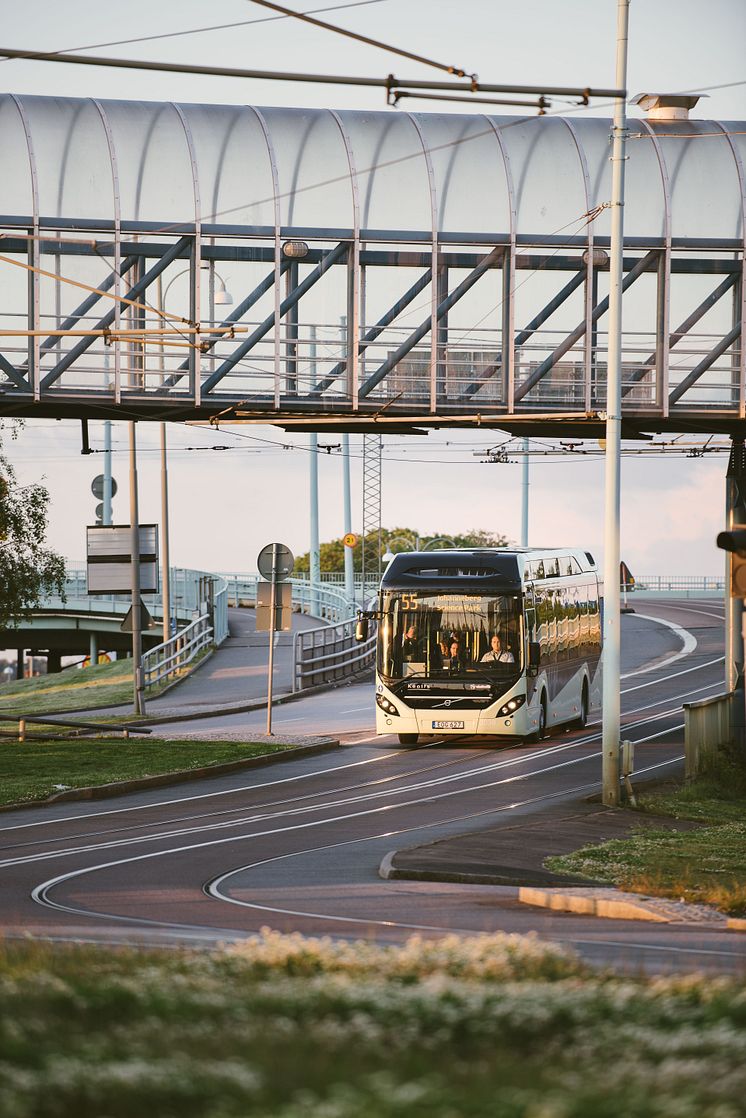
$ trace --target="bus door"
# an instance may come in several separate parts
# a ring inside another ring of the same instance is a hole
[[[523,640],[523,663],[528,668],[529,642],[536,640],[536,608],[533,587],[527,587],[524,598],[523,623],[524,627]],[[530,701],[536,686],[536,676],[531,676],[526,669],[527,703]]]

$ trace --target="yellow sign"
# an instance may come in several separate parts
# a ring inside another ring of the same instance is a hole
[[[357,542],[357,536],[353,533],[347,533],[343,538],[343,542],[345,547],[354,548]]]

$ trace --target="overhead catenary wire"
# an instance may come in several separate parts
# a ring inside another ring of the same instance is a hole
[[[252,19],[199,27],[117,40],[85,44],[67,48],[63,51],[53,53],[68,53],[80,50],[87,50],[161,40],[219,31],[280,21],[289,17],[282,15],[275,15]],[[389,0],[351,0],[351,2],[326,6],[309,10],[306,14],[313,14],[367,6],[387,2]],[[0,57],[0,63],[17,60],[8,56]]]
[[[320,28],[383,50],[436,69],[461,77],[470,76],[474,81],[476,74],[469,74],[461,67],[445,64],[429,58],[335,25],[319,19],[308,13],[302,13],[278,4],[270,0],[250,0],[254,3],[287,16]]]

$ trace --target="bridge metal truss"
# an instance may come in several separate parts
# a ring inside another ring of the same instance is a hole
[[[606,400],[606,316],[608,308],[608,238],[594,237],[592,221],[582,235],[473,234],[469,244],[461,237],[380,230],[168,224],[39,218],[32,223],[0,216],[0,415],[195,420],[213,418],[276,423],[288,429],[411,432],[431,426],[457,425],[590,435],[600,432]],[[744,239],[675,238],[669,234],[661,238],[627,238],[624,251],[623,434],[668,430],[741,433],[746,415],[746,296]],[[309,251],[301,258],[287,256],[287,241],[302,241]],[[229,285],[234,300],[229,309],[220,297]]]

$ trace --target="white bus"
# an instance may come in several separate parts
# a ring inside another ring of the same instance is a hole
[[[401,744],[416,744],[420,737],[435,735],[487,735],[539,740],[557,726],[585,725],[590,711],[601,707],[601,598],[594,556],[582,549],[555,548],[551,549],[470,549],[396,554],[383,576],[376,616],[379,622],[376,679],[376,731],[382,735],[397,734]],[[357,629],[359,638],[368,630],[364,619]]]

